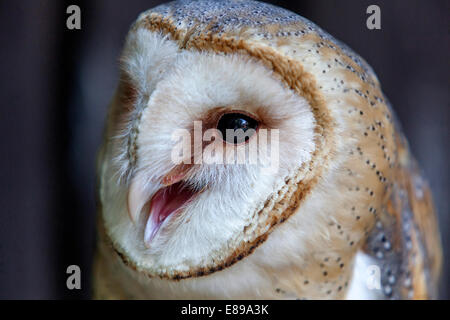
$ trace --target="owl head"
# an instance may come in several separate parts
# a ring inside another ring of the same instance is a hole
[[[339,221],[353,237],[332,242],[342,251],[353,251],[364,232],[355,226],[356,215],[340,218],[344,210],[351,212],[354,203],[365,210],[383,196],[382,186],[368,178],[364,169],[358,170],[361,157],[373,164],[382,152],[372,137],[364,148],[364,133],[373,125],[389,139],[389,128],[376,125],[374,120],[386,122],[386,107],[375,109],[370,103],[381,105],[381,95],[376,77],[364,61],[309,21],[288,11],[266,4],[250,1],[180,1],[157,7],[141,14],[129,32],[121,58],[121,77],[108,117],[105,139],[99,161],[101,216],[107,235],[115,249],[128,264],[150,276],[173,279],[201,276],[221,270],[249,257],[256,249],[271,256],[265,263],[282,263],[285,250],[299,259],[326,242],[334,240],[330,225]],[[366,190],[351,196],[338,191],[349,188],[349,172],[353,182],[367,180]],[[361,213],[357,221],[368,227],[372,221],[370,215]],[[380,170],[388,169],[390,159],[376,164]],[[391,146],[389,141],[384,141],[385,151]]]

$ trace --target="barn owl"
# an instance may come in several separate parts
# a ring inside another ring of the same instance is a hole
[[[366,62],[345,45],[305,18],[276,6],[249,0],[209,1],[172,1],[142,13],[130,29],[121,58],[121,78],[108,113],[104,139],[98,158],[99,238],[94,270],[95,297],[101,299],[374,299],[380,298],[417,299],[435,298],[441,262],[441,245],[429,187],[422,176],[374,72]],[[227,139],[230,131],[244,133],[244,138]],[[256,145],[257,162],[245,156]],[[186,139],[177,133],[190,134]]]

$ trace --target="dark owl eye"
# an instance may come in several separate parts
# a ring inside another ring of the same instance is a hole
[[[244,114],[238,113],[225,113],[220,119],[217,125],[217,129],[221,132],[224,140],[230,143],[238,144],[249,140],[250,137],[255,133],[258,126],[258,121]]]

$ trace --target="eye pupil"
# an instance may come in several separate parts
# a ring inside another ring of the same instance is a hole
[[[236,144],[241,143],[248,140],[254,133],[258,126],[258,122],[254,119],[246,115],[239,113],[227,113],[222,116],[219,121],[217,127],[218,130],[221,131],[223,138],[228,142]]]

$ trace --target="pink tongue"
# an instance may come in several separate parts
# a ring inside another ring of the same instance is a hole
[[[170,215],[178,210],[194,196],[194,192],[180,182],[179,182],[158,190],[151,199],[150,208],[149,212],[150,212],[144,234],[144,241],[146,246],[149,247],[152,240],[161,226],[164,220]]]

